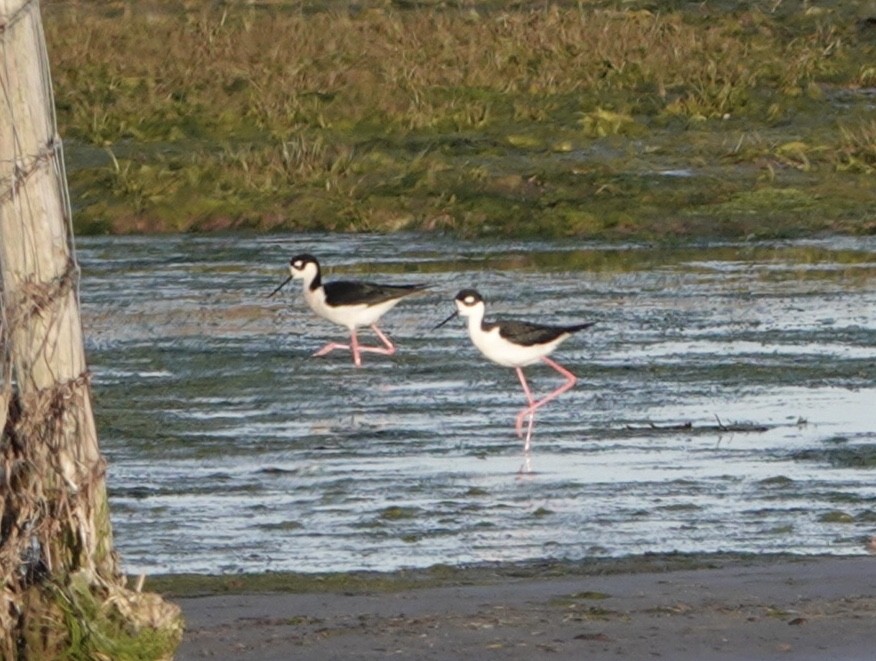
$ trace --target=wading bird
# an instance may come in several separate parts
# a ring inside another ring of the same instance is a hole
[[[467,317],[468,332],[474,345],[490,360],[500,365],[515,368],[529,404],[516,416],[515,429],[518,437],[523,437],[523,422],[528,416],[529,422],[525,439],[524,452],[529,453],[535,411],[574,386],[577,379],[572,373],[547,357],[559,344],[576,332],[592,326],[595,322],[564,326],[553,326],[510,320],[485,322],[485,301],[477,291],[472,289],[463,289],[455,297],[456,311],[434,328],[439,328],[457,316]],[[542,399],[535,400],[521,368],[539,361],[543,361],[566,378],[565,383]]]
[[[338,281],[323,283],[319,262],[313,255],[301,254],[292,258],[289,264],[290,276],[268,296],[273,296],[293,279],[303,280],[303,291],[306,302],[316,314],[336,324],[346,327],[350,332],[350,345],[330,342],[312,355],[322,356],[336,349],[351,349],[354,363],[358,368],[362,365],[361,353],[368,352],[390,355],[395,354],[396,348],[391,341],[376,325],[377,320],[405,297],[424,290],[427,285],[385,285],[354,281]],[[382,342],[382,347],[359,345],[356,328],[368,325]]]

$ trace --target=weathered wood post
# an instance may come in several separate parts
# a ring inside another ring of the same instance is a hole
[[[75,260],[61,142],[56,133],[52,94],[38,0],[0,0],[0,314],[0,422],[0,577],[0,659],[60,658],[78,644],[83,658],[169,658],[180,634],[179,609],[152,595],[126,590],[114,552],[105,481],[105,462],[100,455],[93,415],[78,304],[79,270]],[[126,656],[125,645],[137,647],[137,656]]]

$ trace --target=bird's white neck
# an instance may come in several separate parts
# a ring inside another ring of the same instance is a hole
[[[302,285],[303,291],[306,295],[310,294],[313,288],[314,282],[317,282],[317,290],[322,288],[321,278],[319,270],[315,264],[309,263],[305,267],[296,277],[302,280]]]
[[[467,325],[471,337],[482,332],[482,324],[485,314],[485,306],[481,303],[467,310],[466,309]]]

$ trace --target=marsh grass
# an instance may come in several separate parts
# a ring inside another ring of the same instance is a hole
[[[660,232],[661,217],[674,212],[682,197],[700,213],[727,200],[679,193],[686,183],[665,178],[644,193],[620,182],[640,169],[733,163],[724,176],[744,191],[766,171],[772,186],[785,187],[784,171],[819,171],[829,192],[873,171],[873,126],[861,121],[866,99],[832,105],[828,93],[873,84],[873,42],[855,18],[863,3],[829,3],[821,10],[776,2],[713,3],[680,9],[670,1],[659,12],[640,2],[519,3],[505,10],[492,3],[364,3],[353,12],[344,3],[142,2],[73,3],[49,0],[45,15],[62,134],[68,141],[78,223],[92,231],[229,227],[359,229],[443,228],[466,233],[530,233],[610,236]],[[77,164],[77,147],[106,146],[111,157],[100,164]],[[756,131],[764,136],[762,149],[727,150],[727,144]]]
[[[857,126],[840,126],[840,143],[833,158],[837,165],[838,169],[869,174],[876,172],[876,120],[864,121]]]
[[[44,604],[45,621],[36,622],[26,629],[23,634],[31,649],[41,650],[46,655],[39,658],[54,658],[75,661],[92,661],[98,659],[115,659],[133,661],[171,658],[182,636],[182,625],[178,622],[170,625],[165,621],[161,602],[157,595],[138,595],[137,601],[132,601],[126,591],[118,588],[107,588],[107,595],[92,586],[80,572],[72,575],[68,584],[62,585],[50,583],[32,587],[27,595],[27,600],[38,600]]]

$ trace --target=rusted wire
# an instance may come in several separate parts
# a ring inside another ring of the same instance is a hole
[[[13,173],[11,177],[0,177],[0,202],[13,199],[18,193],[23,184],[32,176],[44,168],[53,165],[53,161],[58,159],[62,152],[61,142],[57,137],[53,137],[46,143],[45,147],[34,155],[20,163],[12,163]]]

